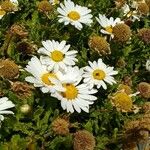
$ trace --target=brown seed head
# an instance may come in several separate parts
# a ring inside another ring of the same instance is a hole
[[[14,82],[11,86],[11,90],[16,93],[19,98],[27,98],[31,96],[32,95],[32,91],[34,88],[30,85],[26,84],[28,83],[22,82],[16,81],[18,82]]]
[[[116,64],[118,66],[116,67],[124,68],[126,65],[126,63],[124,59],[123,58],[119,58]]]
[[[117,25],[113,27],[114,40],[117,42],[121,43],[126,42],[129,40],[131,36],[131,32],[130,27],[125,24],[121,23],[119,24],[117,24]]]
[[[35,49],[32,45],[31,43],[24,41],[20,42],[17,46],[16,49],[23,54],[26,55],[34,53]]]
[[[21,37],[25,37],[29,34],[28,33],[26,30],[24,26],[16,24],[15,24],[11,26],[10,30],[10,34],[15,35],[17,35]]]
[[[145,0],[145,1],[149,8],[150,10],[150,0]]]
[[[149,133],[150,129],[150,114],[146,114],[140,118],[136,120],[132,120],[128,122],[124,125],[126,141],[128,141],[132,143],[133,142],[142,142],[146,140],[148,140],[148,139],[150,135]]]
[[[16,11],[16,6],[11,2],[7,0],[6,0],[2,2],[1,5],[2,10],[4,10],[6,12],[11,12]]]
[[[139,3],[138,5],[138,9],[139,13],[143,15],[147,15],[149,12],[149,8],[147,4],[145,3]]]
[[[73,144],[74,150],[94,150],[95,144],[95,139],[93,135],[89,132],[85,130],[81,130],[81,131],[76,132],[74,137],[74,141]]]
[[[141,95],[142,95],[142,97],[146,98],[150,98],[150,84],[145,82],[141,82],[140,84],[139,82],[138,89],[139,90]]]
[[[16,78],[19,74],[19,69],[18,65],[17,65],[12,61],[7,59],[5,60],[0,60],[0,76],[7,79],[12,79]]]
[[[39,2],[37,8],[38,6],[38,11],[42,12],[43,13],[47,13],[51,12],[53,8],[51,4],[49,4],[51,3],[46,0],[42,0],[44,1]]]
[[[142,110],[145,112],[143,113],[150,113],[150,102],[145,102],[146,103],[142,106]]]
[[[102,37],[98,36],[94,36],[90,37],[88,44],[90,48],[94,50],[95,51],[96,51],[101,55],[105,55],[110,54],[111,50],[110,52],[110,47],[108,42]]]
[[[137,149],[137,145],[136,142],[130,141],[125,141],[123,144],[123,150],[136,150]]]
[[[144,42],[147,44],[150,44],[150,29],[148,28],[142,28],[144,29],[140,29],[138,33],[138,37]]]
[[[61,135],[65,135],[69,134],[69,121],[66,120],[61,118],[59,118],[55,119],[52,123],[52,130],[53,130],[55,134]]]

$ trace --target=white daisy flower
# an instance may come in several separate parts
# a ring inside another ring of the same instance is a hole
[[[3,97],[1,98],[0,99],[0,122],[4,120],[4,118],[3,114],[15,114],[11,111],[7,109],[12,108],[16,106],[9,100],[8,99],[7,97]]]
[[[40,60],[36,57],[32,57],[31,60],[32,61],[29,61],[27,66],[26,66],[25,70],[32,74],[34,76],[29,76],[25,78],[26,81],[34,84],[35,87],[40,87],[41,91],[44,93],[50,92],[54,92],[54,88],[52,88],[56,86],[52,83],[51,83],[50,79],[57,78],[56,74],[53,72],[47,71],[47,67],[44,65],[42,65]]]
[[[137,20],[140,21],[140,18],[139,18],[137,10],[131,10],[128,4],[125,4],[122,8],[122,10],[124,14],[124,16],[128,17],[126,18],[131,18],[132,22],[133,21]]]
[[[2,18],[6,13],[1,7],[0,5],[0,19],[2,19]]]
[[[147,60],[146,64],[146,68],[150,73],[150,58],[149,60]]]
[[[38,53],[42,54],[45,56],[41,56],[40,59],[42,63],[42,64],[47,65],[49,71],[50,70],[55,69],[53,70],[58,71],[60,69],[61,69],[65,70],[67,66],[71,66],[75,65],[75,62],[79,61],[74,57],[76,57],[77,51],[73,50],[69,51],[70,45],[66,45],[66,41],[63,41],[59,43],[58,41],[53,41],[55,40],[49,41],[51,40],[45,40],[47,41],[42,41],[42,43],[44,47],[43,47],[38,50]]]
[[[75,83],[73,82],[79,83],[82,79],[83,70],[82,69],[78,69],[80,68],[76,66],[74,67],[69,67],[71,66],[67,67],[67,68],[65,72],[59,71],[56,73],[57,77],[61,82],[62,84],[65,83],[66,83],[66,81],[70,83]]]
[[[92,15],[90,14],[91,10],[86,7],[83,7],[76,4],[70,0],[64,0],[64,5],[61,3],[57,10],[60,14],[58,17],[60,18],[59,21],[60,23],[64,22],[65,25],[68,25],[69,23],[79,30],[81,30],[83,28],[82,24],[87,24],[85,25],[91,26],[89,25],[93,22],[91,18],[92,18]]]
[[[113,28],[116,24],[120,23],[124,23],[123,20],[122,22],[120,18],[113,19],[115,18],[111,17],[109,19],[104,15],[99,14],[99,18],[96,17],[96,19],[98,22],[104,29],[101,29],[101,33],[111,35],[111,39],[112,38],[114,37],[113,32]]]
[[[68,110],[66,111],[69,112],[73,113],[75,109],[79,114],[81,111],[82,110],[86,112],[89,112],[89,105],[93,104],[93,103],[97,98],[91,94],[94,94],[98,91],[94,89],[90,89],[89,91],[89,87],[85,84],[81,84],[78,82],[80,82],[82,78],[82,72],[78,67],[74,67],[74,68],[69,67],[65,73],[59,73],[58,78],[60,80],[53,80],[53,81],[56,85],[59,81],[62,85],[63,88],[64,86],[64,91],[62,92],[57,91],[51,95],[57,98],[57,99],[61,101],[61,105],[64,110]],[[68,77],[68,81],[67,79]]]
[[[103,59],[99,59],[98,62],[94,61],[93,63],[89,61],[89,65],[91,66],[84,67],[84,71],[85,71],[83,75],[84,79],[83,81],[88,85],[89,85],[90,88],[93,88],[95,84],[96,85],[98,89],[102,86],[105,89],[107,89],[107,87],[105,83],[105,82],[110,84],[111,85],[116,82],[112,76],[117,74],[119,72],[117,71],[113,71],[114,67],[110,67],[105,65],[102,60]]]
[[[59,4],[61,2],[58,0],[50,0],[49,2],[53,5]]]

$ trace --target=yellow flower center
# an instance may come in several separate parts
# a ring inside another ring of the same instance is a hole
[[[105,72],[103,70],[97,69],[93,71],[93,78],[99,80],[103,80],[106,76]]]
[[[114,105],[119,109],[123,111],[126,111],[127,112],[131,110],[132,108],[133,103],[131,97],[124,92],[118,92],[120,93],[116,93],[115,96],[114,95],[112,102],[113,100]]]
[[[6,13],[4,10],[0,9],[0,16],[4,16]]]
[[[107,32],[112,33],[113,31],[113,30],[112,26],[109,26],[105,27],[105,29]]]
[[[58,62],[62,61],[64,59],[64,55],[61,51],[55,50],[51,53],[51,57],[53,61]]]
[[[63,86],[66,90],[66,91],[61,93],[62,96],[68,100],[72,100],[76,98],[78,94],[78,89],[72,84],[64,84]]]
[[[75,21],[80,19],[80,14],[76,11],[71,11],[68,15],[69,18]]]
[[[55,78],[56,79],[57,78],[55,74],[53,73],[46,73],[41,76],[42,82],[48,85],[53,85],[49,79],[50,78]]]

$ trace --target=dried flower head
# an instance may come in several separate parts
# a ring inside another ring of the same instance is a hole
[[[17,46],[16,49],[24,55],[26,55],[34,53],[35,49],[32,45],[32,44],[26,41],[24,41],[20,42]]]
[[[124,84],[120,84],[118,87],[119,92],[120,91],[123,91],[128,95],[132,94],[132,90],[130,86]]]
[[[119,91],[121,92],[118,92],[115,94],[114,95],[111,99],[112,105],[115,106],[118,111],[126,112],[130,112],[132,110],[133,106],[132,98],[124,92],[123,91]]]
[[[143,28],[141,29],[140,29],[138,33],[138,37],[144,42],[147,44],[150,44],[150,29],[148,28]]]
[[[140,128],[146,130],[146,131],[150,131],[150,114],[148,113],[149,114],[144,114],[144,115],[140,120]]]
[[[126,65],[126,63],[124,59],[123,58],[119,58],[116,64],[116,66],[120,68],[124,68]]]
[[[52,7],[51,3],[46,0],[42,0],[44,1],[39,2],[37,8],[38,6],[38,11],[42,12],[43,13],[48,13],[52,11],[53,7]]]
[[[142,107],[143,112],[146,113],[150,113],[150,102],[145,102],[145,103]]]
[[[111,53],[109,44],[103,37],[97,36],[93,36],[91,37],[90,38],[88,44],[90,48],[94,50],[95,51],[96,51],[101,55],[106,55]]]
[[[29,34],[28,33],[26,30],[24,26],[16,24],[15,24],[11,26],[10,30],[10,34],[15,35],[17,35],[21,37],[25,37]]]
[[[145,0],[145,1],[149,8],[150,10],[150,0]]]
[[[65,135],[69,134],[69,121],[65,119],[61,118],[59,118],[55,119],[52,123],[52,130],[53,130],[55,134],[61,135]]]
[[[132,120],[126,123],[125,123],[124,127],[125,135],[124,133],[125,142],[128,143],[143,142],[148,140],[150,135],[149,136],[150,126],[150,116],[149,114],[149,118],[144,116],[143,117],[136,120]]]
[[[147,15],[149,12],[149,8],[147,4],[145,3],[139,3],[138,6],[137,10],[138,10],[141,15]]]
[[[31,96],[32,94],[33,86],[30,85],[24,82],[20,82],[19,81],[12,83],[11,88],[12,91],[16,93],[16,95],[20,98],[27,98]]]
[[[12,12],[17,11],[17,9],[16,5],[15,5],[10,1],[8,0],[6,0],[2,2],[1,5],[2,10],[4,10],[6,12]]]
[[[73,144],[74,150],[94,150],[95,144],[95,139],[93,135],[89,132],[85,130],[81,130],[77,132],[76,132],[74,136],[74,140]]]
[[[19,69],[18,65],[16,65],[13,61],[6,59],[7,60],[2,60],[1,58],[0,63],[0,76],[7,79],[12,79],[16,78],[19,74]]]
[[[117,42],[122,42],[120,43],[125,42],[129,40],[131,36],[131,32],[130,27],[125,24],[121,23],[119,24],[117,24],[117,25],[113,27],[114,40]]]
[[[129,142],[131,141],[125,141],[123,144],[122,148],[124,149],[122,150],[136,150],[137,148],[137,143],[135,142],[131,142],[133,141]]]
[[[150,84],[145,82],[141,82],[140,84],[139,82],[138,89],[139,90],[141,95],[142,95],[142,97],[146,98],[150,98]]]

